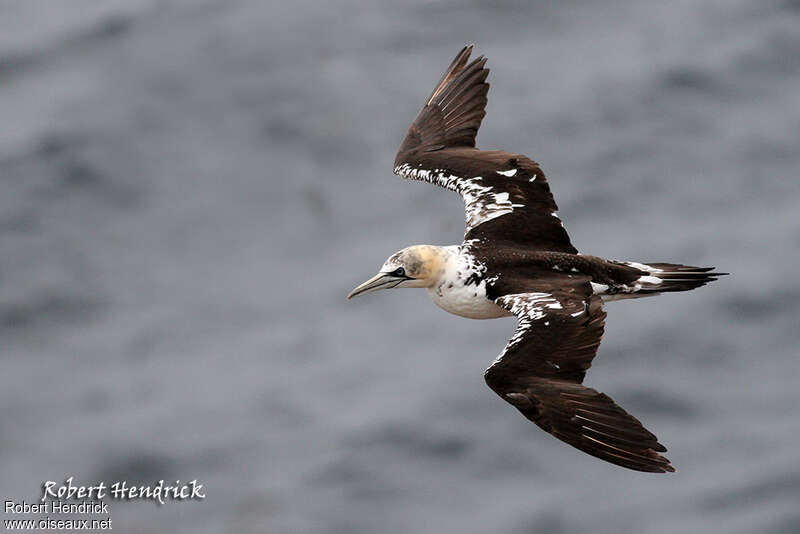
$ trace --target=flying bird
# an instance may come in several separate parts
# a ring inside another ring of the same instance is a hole
[[[582,384],[604,333],[604,301],[636,298],[694,289],[718,278],[712,267],[696,267],[671,263],[617,261],[579,253],[572,244],[560,218],[546,178],[538,163],[521,154],[475,148],[475,138],[485,113],[488,89],[486,59],[482,56],[468,62],[474,45],[465,46],[458,54],[442,76],[409,129],[395,158],[394,173],[404,178],[431,183],[459,193],[465,202],[466,226],[462,244],[450,246],[418,245],[405,248],[388,257],[378,274],[355,288],[347,298],[386,288],[405,287],[426,288],[434,303],[450,313],[479,320],[515,315],[519,324],[504,349],[484,373],[488,386],[538,426],[569,445],[605,461],[633,470],[662,473],[675,471],[656,436],[608,396]]]

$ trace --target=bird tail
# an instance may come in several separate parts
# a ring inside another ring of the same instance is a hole
[[[647,272],[638,281],[641,287],[637,293],[643,296],[655,293],[686,291],[703,286],[710,282],[717,280],[719,276],[729,275],[729,273],[714,272],[715,267],[699,267],[668,263],[628,264]]]

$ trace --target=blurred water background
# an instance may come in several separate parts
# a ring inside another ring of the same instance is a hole
[[[800,258],[800,3],[791,0],[677,2],[377,1],[312,2],[117,0],[0,1],[0,404],[0,496],[37,499],[43,480],[156,482],[159,478],[201,481],[206,486],[206,501],[170,504],[110,501],[116,532],[417,533],[800,533],[800,390],[798,262]],[[611,304],[604,343],[587,382],[613,396],[661,438],[678,473],[659,477],[622,470],[582,454],[535,428],[485,386],[482,374],[515,328],[513,320],[471,321],[442,313],[422,291],[395,291],[346,302],[343,297],[396,250],[414,243],[453,244],[461,240],[464,216],[458,195],[392,176],[393,154],[426,95],[461,45],[473,41],[490,60],[490,99],[478,145],[526,153],[543,164],[573,243],[584,252],[614,258],[713,265],[734,275],[693,293]]]

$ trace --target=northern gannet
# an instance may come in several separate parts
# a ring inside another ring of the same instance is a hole
[[[597,458],[634,470],[652,472],[674,471],[655,435],[608,396],[581,384],[601,341],[605,320],[604,301],[648,296],[697,288],[721,276],[710,269],[669,263],[618,261],[577,253],[558,215],[547,180],[539,165],[524,155],[475,149],[475,137],[484,116],[488,90],[486,60],[481,56],[467,64],[473,45],[467,45],[452,61],[409,129],[395,159],[394,173],[404,178],[428,182],[459,193],[465,202],[466,228],[462,244],[450,246],[418,245],[405,248],[387,258],[379,273],[354,289],[347,298],[389,287],[425,287],[434,303],[450,313],[478,320],[516,315],[519,325],[503,351],[484,373],[487,385],[534,423],[559,439]]]

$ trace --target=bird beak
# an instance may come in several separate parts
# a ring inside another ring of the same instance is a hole
[[[400,283],[408,279],[407,277],[399,277],[389,273],[383,273],[381,272],[353,289],[347,296],[348,300],[356,296],[366,293],[383,289],[396,287]]]

